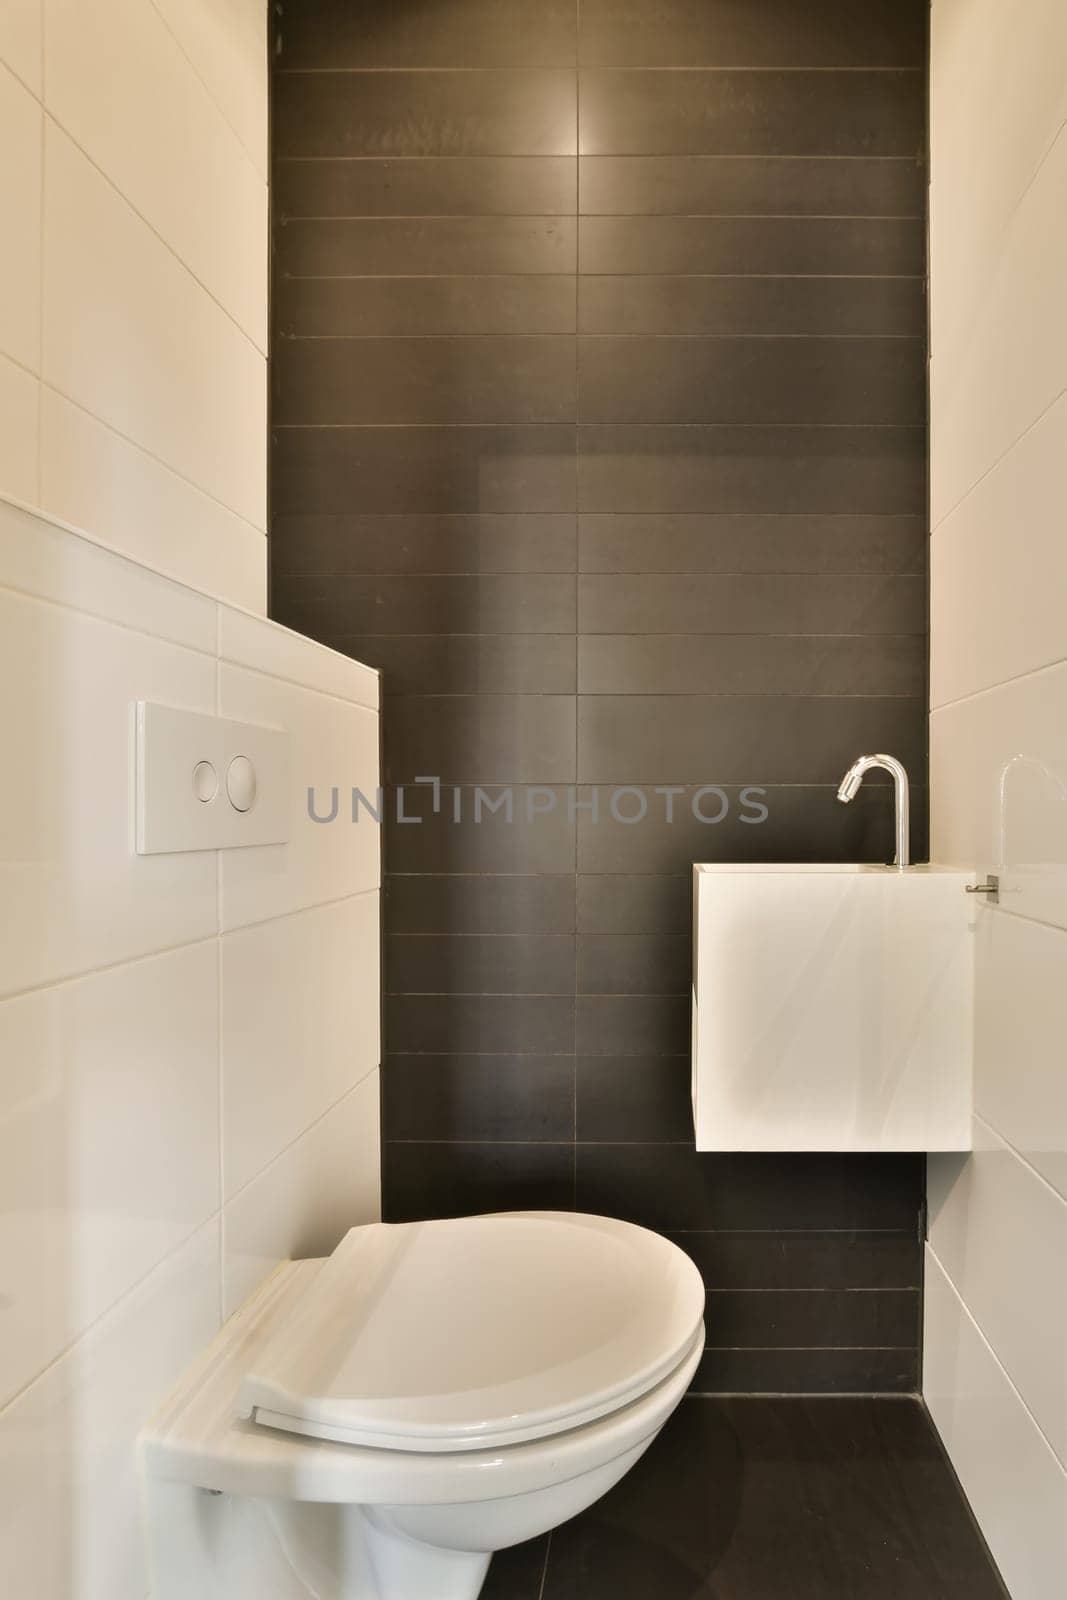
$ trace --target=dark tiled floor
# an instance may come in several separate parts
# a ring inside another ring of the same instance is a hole
[[[651,1450],[608,1496],[550,1536],[495,1557],[482,1600],[1006,1600],[1006,1592],[989,1560],[921,1403],[913,1399],[693,1398],[685,1400]]]

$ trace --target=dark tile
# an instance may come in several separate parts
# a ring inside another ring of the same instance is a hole
[[[389,338],[283,340],[276,346],[272,368],[272,415],[276,425],[403,423],[572,422],[577,411],[573,341],[561,338]]]
[[[496,1552],[492,1557],[488,1574],[478,1600],[541,1600],[542,1587],[549,1547],[549,1534],[537,1539]]]
[[[383,691],[392,695],[446,693],[573,694],[577,685],[574,635],[530,634],[468,635],[387,635],[365,636],[333,633],[310,620],[303,630],[327,645],[383,672]]]
[[[444,933],[490,935],[529,935],[572,934],[575,930],[575,878],[563,873],[549,876],[503,876],[479,874],[452,876],[387,877],[384,888],[384,917],[386,929],[393,934]]]
[[[877,635],[926,632],[926,582],[923,576],[868,574],[769,573],[660,575],[655,573],[618,575],[603,573],[579,578],[579,627],[582,634],[632,634],[650,637],[659,634],[705,634],[726,637],[734,634]]]
[[[461,217],[293,220],[274,229],[274,283],[284,286],[285,277],[365,278],[374,275],[411,274],[432,280],[415,306],[444,301],[445,289],[431,286],[436,274],[517,274],[521,276],[573,273],[576,259],[577,225],[573,218],[530,216],[512,217]],[[373,303],[388,312],[389,298],[406,292],[394,285]],[[323,315],[336,302],[327,297],[358,292],[322,289]],[[475,285],[452,290],[459,306],[480,288]],[[355,331],[330,323],[326,332]],[[381,333],[393,330],[392,322],[369,331]],[[405,301],[399,301],[399,314],[403,314]],[[282,288],[282,317],[286,315]],[[342,308],[351,303],[341,297]]]
[[[457,791],[450,786],[443,788],[441,810],[433,812],[430,788],[406,786],[401,797],[396,790],[386,795],[385,864],[390,873],[483,873],[517,874],[573,872],[575,856],[575,822],[568,809],[567,789],[558,788],[547,793],[539,786],[514,785],[504,789],[486,785],[489,799],[499,803],[494,811],[485,806],[475,821],[476,789],[471,785]],[[514,803],[510,819],[499,798],[508,791]]]
[[[826,784],[839,779],[859,749],[894,750],[917,785],[925,780],[926,718],[922,703],[902,698],[767,696],[627,696],[589,695],[578,697],[578,780],[584,784],[660,784],[666,779],[676,784]],[[709,795],[705,808],[709,815],[725,808],[720,796]],[[634,799],[630,814],[638,815],[641,803]]]
[[[909,1348],[756,1350],[752,1349],[706,1350],[690,1388],[693,1394],[759,1395],[915,1395],[919,1386],[919,1353],[913,1346]]]
[[[666,1143],[623,1146],[584,1144],[578,1150],[577,1189],[579,1209],[615,1215],[658,1230],[704,1229],[811,1230],[867,1228],[916,1231],[923,1189],[922,1158],[910,1155],[802,1154],[698,1154],[692,1149]]]
[[[475,935],[439,934],[389,934],[384,943],[386,994],[527,995],[568,995],[574,992],[575,942],[573,935]]]
[[[725,1352],[749,1349],[763,1351],[779,1349],[915,1349],[920,1323],[919,1290],[833,1290],[820,1287],[813,1289],[765,1290],[716,1290],[709,1293],[705,1319],[707,1348]]]
[[[644,0],[582,0],[580,15],[580,59],[583,65],[699,67],[922,67],[926,59],[926,25],[924,8],[913,0],[871,0],[859,9],[849,0],[807,0],[799,9],[794,0],[762,0],[758,6],[738,5],[731,0],[659,0],[653,7]]]
[[[928,1416],[919,1400],[907,1398],[739,1398],[685,1400],[650,1449],[603,1499],[553,1533],[544,1600],[756,1600],[1005,1600],[1001,1586]]]
[[[576,1048],[579,1054],[610,1056],[660,1056],[684,1054],[690,1046],[690,1001],[688,996],[660,995],[614,995],[579,995],[576,1009]]]
[[[580,151],[582,155],[888,156],[919,157],[923,150],[925,75],[918,71],[743,71],[685,72],[585,70],[581,76]],[[372,138],[386,113],[367,117],[372,126],[361,137]],[[536,146],[529,153],[567,153],[550,143]],[[532,141],[532,131],[523,126],[523,136]],[[301,153],[323,153],[312,146]]]
[[[567,1210],[573,1208],[573,1178],[574,1146],[569,1143],[445,1143],[388,1142],[384,1151],[384,1218],[393,1222],[511,1210]]]
[[[294,218],[423,216],[575,214],[578,164],[575,157],[433,157],[392,159],[388,158],[275,160],[272,172],[272,204],[276,226]],[[892,197],[899,192],[901,204],[908,191],[890,163],[884,175],[878,163],[855,175],[855,190],[872,198],[885,195],[878,214],[892,214]],[[817,170],[801,186],[814,194],[851,193],[848,183],[831,186],[832,176],[820,186]],[[839,212],[847,208],[837,204],[819,208]]]
[[[632,995],[689,995],[692,980],[691,939],[687,931],[679,934],[582,933],[578,941],[577,985],[579,994]]]
[[[273,77],[272,142],[276,157],[574,156],[576,145],[576,90],[573,70],[524,69],[356,73],[326,69],[310,73],[279,71]]]
[[[794,516],[642,515],[589,515],[579,519],[579,568],[585,573],[786,574],[925,574],[928,542],[925,517],[881,515]]]
[[[576,382],[573,340],[564,337],[290,339],[277,342],[272,363],[272,416],[275,424],[470,423],[551,423],[573,421],[576,415]],[[871,384],[878,385],[882,375],[874,367]]]
[[[682,275],[586,275],[580,277],[578,324],[583,333],[762,335],[794,336],[811,335],[923,337],[926,317],[925,286],[921,277],[757,277]],[[645,259],[679,267],[681,260],[671,243],[646,232],[643,227],[628,231],[627,243]],[[284,305],[289,291],[284,284],[278,289]],[[557,331],[531,325],[527,331]],[[722,237],[705,242],[722,244]]]
[[[273,284],[273,319],[277,337],[424,335],[569,334],[576,328],[574,278],[559,272],[555,275],[301,278],[276,275]]]
[[[433,575],[369,574],[363,576],[345,575],[293,576],[278,575],[274,591],[274,616],[300,631],[320,634],[375,632],[385,634],[569,633],[575,622],[575,581],[566,574]]]
[[[755,792],[725,785],[727,803],[691,784],[673,797],[648,785],[643,788],[649,809],[640,823],[617,822],[611,813],[608,792],[601,792],[595,823],[588,809],[577,811],[579,872],[583,873],[691,875],[692,863],[702,861],[890,861],[893,854],[893,797],[890,785],[869,785],[847,808],[836,802],[837,775],[830,785],[761,786]],[[912,859],[926,860],[926,793],[918,784],[912,788]],[[590,801],[592,790],[583,784],[578,791],[578,802]]]
[[[491,1055],[389,1055],[383,1074],[383,1114],[386,1140],[465,1141],[570,1141],[574,1127],[574,1062],[571,1056]]]
[[[580,270],[584,274],[709,275],[720,274],[796,276],[844,275],[917,276],[924,270],[924,231],[921,221],[892,218],[702,217],[593,216],[581,218],[579,233]],[[713,317],[717,299],[721,311],[736,306],[744,317],[762,309],[764,317],[804,322],[812,305],[825,307],[828,320],[836,302],[846,309],[855,302],[855,293],[845,283],[819,289],[772,282],[763,289],[706,285],[698,279],[694,285],[681,284],[643,291],[695,296],[704,318]],[[757,326],[756,332],[776,332],[775,326]],[[848,331],[834,321],[827,332]],[[868,303],[876,298],[874,290],[865,292]],[[744,332],[737,325],[722,332]]]
[[[907,636],[855,636],[689,635],[681,652],[678,638],[670,635],[592,635],[579,639],[579,691],[584,694],[682,694],[711,690],[718,694],[855,695],[898,695],[921,698],[925,691],[927,646],[924,633]]]
[[[577,879],[577,922],[580,933],[610,933],[685,934],[690,933],[692,913],[692,887],[690,874],[676,876],[656,875],[633,876],[584,874]]]
[[[587,425],[579,429],[579,510],[585,512],[684,512],[824,514],[923,514],[925,507],[925,429],[903,428]]]
[[[584,215],[637,215],[710,216],[922,217],[926,200],[926,175],[923,161],[914,158],[841,160],[834,158],[678,156],[636,156],[581,157],[579,171],[579,210]],[[486,186],[491,197],[496,191],[491,179]],[[534,211],[554,209],[549,206],[529,206]],[[501,188],[510,179],[502,173]]]
[[[924,421],[926,397],[926,362],[923,342],[908,339],[643,337],[631,336],[579,338],[578,415],[583,422],[690,423],[694,422],[912,424]],[[507,412],[505,394],[501,393],[501,414],[509,420],[566,420],[567,383],[542,353],[568,341],[514,341],[529,358],[529,413]],[[471,375],[471,420],[486,420],[484,396],[492,395],[495,373],[478,368]],[[444,375],[436,374],[440,393],[448,393],[447,361],[441,358]],[[298,384],[293,401],[298,413],[310,401]],[[320,402],[324,410],[343,401],[326,392]],[[354,382],[357,370],[350,356],[343,369]],[[340,415],[310,420],[362,420]],[[318,363],[309,363],[305,383],[318,369]],[[327,391],[336,375],[322,372]],[[382,404],[387,406],[392,389],[387,385]],[[283,384],[288,368],[281,362]]]
[[[356,506],[364,513],[456,512],[492,513],[573,511],[575,507],[575,428],[566,426],[515,425],[491,427],[396,427],[275,429],[273,435],[273,514],[347,514]]]
[[[449,5],[425,5],[401,0],[384,7],[376,0],[304,0],[299,6],[284,8],[276,28],[281,66],[291,68],[448,67],[574,64],[576,50],[576,13],[573,0],[449,0]]]
[[[575,780],[575,699],[571,696],[489,696],[408,696],[386,701],[383,710],[383,749],[385,781],[391,785],[409,783],[421,775],[432,775],[447,783],[506,784],[557,784]],[[900,748],[899,741],[884,748]]]
[[[412,575],[523,573],[560,574],[576,569],[576,518],[572,515],[440,515],[372,516],[353,513],[346,515],[276,517],[271,530],[271,565],[275,576]]]
[[[690,1143],[692,1136],[692,1115],[690,1095],[691,1068],[689,1056],[660,1057],[579,1055],[576,1062],[576,1136],[579,1141],[641,1143],[653,1141]]]
[[[673,1235],[674,1241],[695,1260],[709,1289],[748,1290],[920,1290],[922,1279],[921,1244],[917,1227],[903,1232],[850,1232],[842,1230],[809,1233],[793,1230],[777,1233],[684,1232]]]
[[[569,1054],[574,1046],[574,999],[558,996],[489,996],[405,995],[386,999],[386,1036],[390,1053],[477,1054]]]

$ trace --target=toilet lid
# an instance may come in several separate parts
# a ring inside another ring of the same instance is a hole
[[[237,1413],[266,1425],[350,1443],[408,1450],[475,1449],[532,1439],[580,1425],[635,1400],[674,1370],[691,1349],[702,1325],[705,1288],[689,1257],[667,1240],[638,1226],[596,1216],[551,1212],[507,1214],[354,1228],[326,1261],[285,1325],[255,1358],[238,1394]]]

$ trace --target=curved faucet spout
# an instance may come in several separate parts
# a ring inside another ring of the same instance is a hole
[[[845,773],[837,792],[837,800],[846,804],[852,801],[859,791],[866,773],[875,768],[889,772],[894,779],[895,801],[895,832],[896,844],[895,865],[901,869],[908,866],[910,859],[909,782],[906,769],[896,758],[885,754],[868,754],[858,758]]]

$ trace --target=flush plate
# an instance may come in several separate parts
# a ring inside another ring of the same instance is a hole
[[[281,843],[288,839],[290,813],[289,736],[286,731],[142,701],[135,705],[135,850],[143,855]]]

